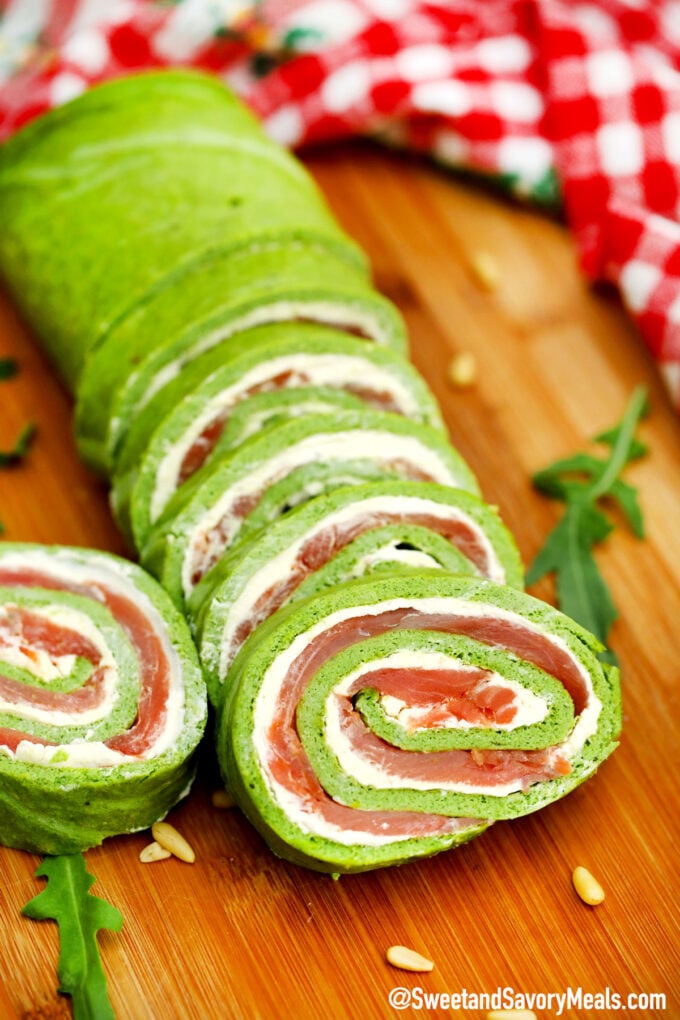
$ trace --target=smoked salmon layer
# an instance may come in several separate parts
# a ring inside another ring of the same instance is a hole
[[[250,538],[239,543],[212,568],[194,590],[188,604],[212,702],[218,705],[229,668],[245,639],[281,606],[345,581],[373,572],[400,571],[426,568],[483,577],[520,588],[523,582],[522,565],[514,541],[495,510],[472,494],[440,484],[396,480],[381,481],[340,488],[304,503]]]
[[[181,374],[182,387],[168,386],[133,420],[113,473],[112,502],[117,521],[141,549],[153,524],[174,492],[205,463],[221,455],[225,448],[220,440],[232,412],[242,400],[258,394],[308,386],[334,387],[360,398],[365,406],[398,414],[432,425],[444,434],[444,427],[437,404],[421,376],[402,356],[364,340],[349,337],[338,331],[307,324],[282,323],[251,329],[239,335],[236,349],[210,352],[211,357],[197,360]]]
[[[278,855],[318,870],[339,873],[366,870],[436,853],[480,833],[492,822],[531,813],[560,798],[588,778],[615,748],[622,723],[618,671],[598,661],[599,641],[559,611],[521,592],[483,579],[457,576],[441,571],[358,579],[282,607],[249,636],[228,672],[218,717],[217,750],[225,781],[239,805]]]
[[[159,580],[181,608],[198,582],[232,545],[270,523],[295,506],[332,489],[369,480],[399,478],[434,482],[478,493],[478,484],[469,468],[439,430],[392,413],[369,410],[302,417],[279,425],[270,426],[238,447],[233,453],[205,464],[169,498],[142,552],[142,562]],[[162,485],[155,490],[152,515],[156,501],[163,506],[166,491]]]
[[[89,349],[182,265],[220,246],[242,244],[282,233],[307,232],[343,251],[345,260],[366,276],[366,259],[339,228],[312,178],[295,158],[268,138],[254,115],[214,77],[186,70],[143,74],[104,83],[26,125],[3,145],[0,157],[0,266],[27,318],[42,339],[66,383],[74,389]]]
[[[244,348],[248,330],[268,323],[323,324],[345,335],[354,335],[404,354],[406,350],[405,326],[395,306],[372,288],[364,273],[346,258],[344,249],[297,229],[275,236],[263,225],[264,234],[241,244],[222,244],[183,262],[123,315],[88,352],[76,390],[76,433],[81,454],[89,465],[110,476],[132,420],[146,411],[157,423],[161,412],[183,396],[187,371],[195,380]]]
[[[205,686],[187,625],[159,585],[140,568],[115,556],[78,549],[6,543],[0,544],[0,843],[44,854],[74,853],[99,844],[108,836],[148,827],[189,791],[195,769],[195,753],[205,728],[207,709]]]

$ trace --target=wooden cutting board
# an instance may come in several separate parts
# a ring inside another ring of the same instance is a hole
[[[217,784],[208,757],[199,783],[170,818],[193,843],[198,857],[193,867],[173,859],[147,866],[137,861],[147,833],[113,839],[85,855],[99,894],[117,905],[126,917],[123,932],[99,935],[113,1005],[120,1020],[221,1020],[225,1018],[394,1017],[387,995],[396,985],[431,993],[492,993],[505,986],[519,992],[666,993],[668,1010],[643,1009],[638,1016],[680,1018],[677,737],[680,668],[680,426],[643,346],[612,295],[593,294],[580,279],[570,238],[561,226],[409,159],[357,144],[310,154],[306,160],[344,225],[372,257],[377,285],[400,306],[410,328],[412,355],[442,404],[454,442],[475,470],[488,501],[498,504],[528,563],[559,515],[559,508],[532,490],[529,473],[586,445],[591,436],[618,420],[636,382],[649,386],[652,412],[641,430],[651,454],[627,472],[641,494],[649,534],[639,542],[621,526],[597,554],[621,615],[610,637],[623,668],[625,727],[621,747],[592,780],[561,802],[525,819],[498,824],[476,842],[428,861],[336,881],[276,860],[238,812],[214,809],[209,795]],[[18,357],[22,374],[1,387],[0,448],[7,448],[26,419],[37,421],[39,433],[25,466],[0,473],[0,513],[9,539],[81,544],[122,553],[125,549],[108,513],[105,488],[78,463],[71,434],[71,403],[8,301],[0,306],[0,355]],[[56,925],[22,919],[19,908],[43,886],[32,877],[39,859],[23,852],[0,850],[2,942],[0,1004],[1,1020],[56,1002]],[[401,973],[385,963],[385,950],[395,942],[414,947],[436,962],[431,975]],[[583,904],[571,889],[571,871],[578,864],[587,866],[606,888],[606,901],[595,910]],[[475,386],[457,391],[447,381],[448,362],[457,351],[472,351],[479,369]],[[489,290],[475,268],[481,253],[491,256],[498,273],[497,287]],[[562,1016],[612,1018],[614,1011],[571,1007]],[[417,1016],[451,1015],[416,998]],[[468,1008],[457,1015],[482,1018],[487,1009]],[[553,591],[546,582],[533,592],[550,600]]]

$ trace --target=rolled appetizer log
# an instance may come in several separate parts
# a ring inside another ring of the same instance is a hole
[[[432,481],[478,493],[478,484],[465,462],[437,430],[388,412],[367,411],[308,416],[266,429],[230,454],[205,465],[171,496],[164,483],[144,496],[150,501],[150,517],[155,517],[156,507],[165,506],[152,531],[147,545],[142,552],[142,560],[181,607],[199,581],[229,547],[291,508],[325,491],[377,478],[398,477],[413,480]]]
[[[73,853],[98,844],[108,836],[144,828],[160,818],[189,790],[195,769],[195,753],[205,727],[207,708],[205,686],[186,623],[159,585],[140,568],[117,557],[87,550],[7,543],[0,544],[0,843],[44,854]]]
[[[337,490],[311,500],[292,511],[221,558],[193,591],[188,608],[195,620],[199,651],[212,703],[219,704],[221,689],[232,661],[250,633],[282,605],[377,569],[422,566],[481,576],[521,588],[524,574],[515,543],[495,511],[475,496],[460,490],[431,483],[384,480]]]
[[[89,465],[107,474],[115,463],[129,423],[158,401],[167,404],[186,391],[178,380],[200,359],[193,378],[197,380],[218,366],[240,343],[239,332],[267,323],[316,322],[359,336],[404,353],[406,346],[404,323],[394,306],[370,287],[364,276],[338,249],[299,232],[239,246],[224,246],[183,264],[108,332],[98,345],[90,349],[77,393],[76,430],[80,453]]]
[[[284,230],[310,231],[344,247],[359,268],[366,264],[356,246],[340,231],[310,175],[288,152],[267,138],[258,122],[216,79],[188,71],[166,71],[109,81],[31,122],[0,149],[0,267],[24,313],[41,338],[67,384],[72,387],[79,376],[87,349],[177,265],[212,247]]]
[[[243,810],[278,855],[323,872],[361,871],[435,853],[480,832],[489,822],[528,814],[565,795],[590,776],[616,746],[621,720],[618,671],[598,662],[599,642],[563,614],[523,593],[487,581],[433,572],[357,580],[281,609],[249,637],[229,671],[219,721],[216,746],[225,781]]]
[[[191,378],[184,383],[190,388],[182,400],[174,392],[161,406],[154,400],[131,426],[114,473],[111,504],[122,530],[131,535],[137,548],[143,548],[152,525],[164,508],[164,502],[157,498],[152,506],[149,496],[163,486],[166,500],[212,456],[222,454],[220,436],[233,408],[245,398],[259,392],[309,384],[337,387],[361,397],[366,405],[430,424],[443,432],[444,426],[436,403],[420,374],[402,357],[389,350],[319,327],[289,323],[260,327],[239,335],[241,350],[191,389]],[[192,376],[190,367],[181,376]]]

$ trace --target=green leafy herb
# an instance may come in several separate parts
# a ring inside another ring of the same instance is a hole
[[[565,513],[530,566],[525,579],[529,586],[551,571],[555,573],[558,604],[563,611],[591,631],[605,644],[617,612],[608,587],[594,559],[593,549],[610,534],[614,526],[601,508],[600,501],[606,498],[616,503],[637,538],[644,538],[643,518],[635,489],[619,477],[626,465],[644,455],[647,448],[635,438],[635,429],[647,408],[646,391],[640,387],[633,393],[620,424],[594,438],[609,448],[608,456],[602,457],[581,453],[558,461],[533,476],[533,483],[542,492],[565,503]]]
[[[18,366],[16,360],[9,358],[0,358],[0,380],[5,380],[14,377],[18,371]]]
[[[60,986],[59,991],[72,997],[74,1020],[113,1020],[114,1015],[109,1000],[96,937],[100,929],[119,931],[123,923],[122,914],[114,907],[88,891],[96,879],[87,871],[83,854],[44,857],[35,874],[48,879],[48,886],[24,907],[22,913],[35,920],[54,919],[59,925],[60,953],[58,971]]]
[[[13,448],[7,451],[0,451],[0,468],[12,466],[21,462],[26,455],[36,433],[36,427],[34,423],[29,423],[24,426],[16,440]]]

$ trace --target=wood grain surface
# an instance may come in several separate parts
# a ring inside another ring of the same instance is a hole
[[[217,784],[209,752],[193,794],[169,817],[196,847],[194,866],[173,859],[145,866],[137,860],[148,833],[112,839],[85,855],[99,893],[125,913],[124,931],[99,935],[113,1005],[120,1020],[221,1020],[225,1018],[395,1018],[387,994],[397,985],[432,993],[492,993],[501,986],[525,993],[567,991],[667,994],[667,1009],[642,1009],[637,1016],[680,1018],[677,732],[680,673],[680,426],[643,346],[612,295],[594,294],[580,278],[570,237],[560,225],[405,157],[356,144],[309,153],[308,163],[339,217],[372,258],[377,285],[400,306],[410,329],[412,357],[441,402],[454,441],[516,537],[526,563],[533,557],[561,510],[531,489],[529,473],[586,445],[591,436],[618,420],[636,382],[648,385],[652,409],[640,432],[652,451],[626,475],[640,489],[648,536],[639,542],[622,525],[597,553],[621,614],[610,637],[622,664],[625,722],[621,747],[592,780],[561,802],[521,820],[499,823],[473,843],[428,861],[336,881],[276,860],[236,810],[215,810],[209,796]],[[38,436],[25,466],[0,472],[0,514],[8,539],[77,544],[125,552],[108,512],[105,488],[78,463],[71,432],[71,402],[7,300],[0,307],[0,355],[19,359],[21,375],[1,385],[0,448],[8,448],[27,418],[38,423]],[[0,849],[0,1017],[9,1020],[56,1003],[57,926],[21,918],[20,907],[43,886],[32,877],[39,859],[26,853]],[[401,973],[385,963],[385,950],[394,942],[414,947],[436,962],[432,974]],[[571,871],[578,864],[587,866],[606,888],[606,901],[595,909],[582,904],[571,887]],[[457,391],[446,381],[450,358],[460,350],[474,353],[479,371],[475,386]],[[485,289],[474,269],[479,252],[491,253],[500,274],[497,289]],[[401,1015],[483,1017],[487,1010],[422,1007]],[[562,1016],[612,1018],[615,1012],[574,1007]],[[550,600],[552,588],[544,582],[533,593]]]

